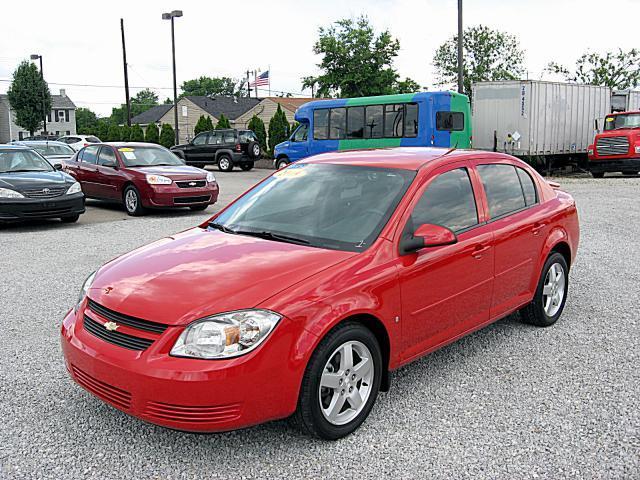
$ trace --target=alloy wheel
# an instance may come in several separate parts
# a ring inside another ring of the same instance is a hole
[[[135,212],[137,208],[138,202],[138,198],[136,193],[133,189],[129,189],[126,193],[125,198],[125,205],[128,211],[131,212]]]
[[[553,263],[549,269],[546,275],[542,293],[543,295],[543,307],[546,314],[550,317],[555,316],[561,307],[564,298],[566,287],[566,281],[564,269],[559,263]]]
[[[359,341],[348,341],[337,348],[330,356],[323,370],[320,382],[318,397],[322,413],[326,420],[335,425],[344,425],[356,418],[364,408],[371,393],[375,372],[375,368],[371,353],[365,344]]]
[[[229,169],[230,164],[229,160],[225,157],[222,157],[219,161],[219,165],[220,169],[225,170]]]

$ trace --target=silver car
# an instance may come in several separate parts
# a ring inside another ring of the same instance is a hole
[[[15,141],[11,144],[22,145],[28,147],[36,151],[46,158],[53,167],[57,169],[61,169],[63,161],[71,158],[76,153],[75,150],[65,143],[57,141],[38,140],[22,141]]]

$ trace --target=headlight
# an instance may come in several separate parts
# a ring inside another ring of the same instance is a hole
[[[87,296],[88,290],[91,286],[96,275],[97,271],[95,271],[89,275],[84,282],[81,288],[76,304],[74,309],[76,312],[80,304],[84,299]]]
[[[67,190],[66,194],[73,194],[81,192],[81,184],[78,182],[76,182],[71,185],[71,187]]]
[[[635,149],[635,153],[638,154],[640,153],[640,144],[636,144],[634,147]]]
[[[216,180],[215,176],[213,172],[207,172],[207,176],[206,179],[208,183],[212,183],[216,182]]]
[[[148,184],[155,185],[167,185],[172,183],[171,179],[167,177],[159,175],[146,175],[146,180]]]
[[[24,195],[12,189],[0,188],[0,198],[24,198]]]
[[[227,358],[239,356],[249,352],[254,349],[265,340],[281,318],[281,316],[273,312],[264,310],[243,310],[215,315],[199,320],[189,325],[180,336],[170,352],[172,356],[191,357],[205,359]]]

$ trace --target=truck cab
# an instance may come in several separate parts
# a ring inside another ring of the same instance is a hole
[[[616,112],[606,116],[604,120],[604,127],[602,132],[597,134],[592,145],[588,149],[589,169],[594,178],[602,178],[606,172],[621,172],[626,175],[634,175],[640,172],[640,111]]]

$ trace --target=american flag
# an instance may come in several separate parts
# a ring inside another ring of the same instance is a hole
[[[265,71],[265,72],[259,75],[256,80],[251,82],[249,86],[251,87],[269,85],[269,71]]]

